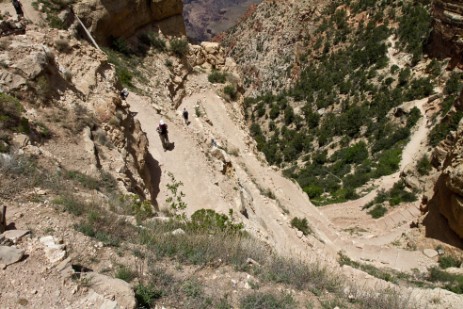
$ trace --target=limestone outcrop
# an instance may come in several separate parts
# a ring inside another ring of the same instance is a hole
[[[439,57],[451,57],[452,60],[450,64],[452,66],[463,64],[463,4],[461,1],[453,0],[436,0],[433,4],[433,16],[434,20],[433,31],[431,39],[430,49],[431,53]]]
[[[436,185],[436,191],[435,198],[440,211],[447,219],[450,227],[454,231],[463,239],[463,122],[460,122],[458,130],[455,135],[457,137],[453,146],[448,152],[444,163],[442,175]]]
[[[76,3],[73,8],[75,12],[82,20],[99,41],[107,41],[109,37],[129,37],[137,30],[152,23],[166,19],[170,17],[182,14],[183,4],[181,0],[150,0],[146,1],[138,0],[122,0],[118,1],[98,0],[83,0]]]

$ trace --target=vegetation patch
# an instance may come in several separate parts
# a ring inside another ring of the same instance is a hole
[[[369,180],[393,173],[398,170],[403,148],[408,142],[412,130],[422,116],[418,108],[397,114],[395,110],[403,103],[433,95],[436,77],[441,71],[440,62],[430,63],[422,76],[415,76],[410,68],[389,63],[388,48],[392,47],[410,55],[412,66],[422,57],[423,49],[431,28],[428,2],[397,2],[378,5],[370,1],[356,1],[344,0],[331,2],[325,9],[326,13],[318,21],[318,27],[313,34],[306,54],[300,57],[298,66],[301,70],[300,77],[292,88],[276,93],[265,93],[258,96],[245,98],[245,116],[249,124],[251,134],[257,142],[258,149],[264,153],[269,164],[281,166],[286,176],[295,179],[315,204],[321,205],[358,198]],[[449,132],[461,117],[454,117],[435,130],[433,141],[439,140]],[[453,77],[446,93],[454,93],[458,88],[457,77]],[[384,210],[377,206],[375,213],[379,214]],[[362,20],[366,13],[369,17]]]
[[[185,56],[188,52],[189,51],[188,42],[186,39],[178,38],[173,38],[169,43],[170,47],[170,51],[172,51],[176,56],[181,57]]]
[[[294,299],[291,294],[284,294],[286,293],[279,294],[260,292],[254,292],[241,298],[240,303],[240,308],[245,309],[288,309],[297,308],[297,303]]]
[[[291,226],[297,229],[303,233],[304,235],[308,235],[312,233],[312,229],[309,226],[308,222],[306,218],[302,218],[294,217],[291,221]]]
[[[213,70],[208,76],[208,81],[212,83],[222,83],[222,84],[226,82],[226,74],[221,72],[217,70]]]
[[[380,190],[377,195],[373,201],[365,205],[362,209],[369,209],[368,213],[374,218],[378,218],[383,216],[389,208],[385,206],[393,207],[398,205],[404,202],[413,202],[417,200],[416,192],[410,191],[406,188],[403,180],[398,181],[400,182],[395,183],[393,187],[388,191]]]

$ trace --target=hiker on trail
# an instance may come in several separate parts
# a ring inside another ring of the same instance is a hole
[[[189,123],[188,118],[189,115],[187,110],[185,109],[187,108],[184,108],[182,114],[183,117],[186,125],[190,124]]]
[[[12,3],[15,9],[16,13],[18,17],[18,19],[22,18],[24,16],[24,12],[23,11],[21,2],[18,0],[12,0]]]
[[[157,132],[159,133],[163,147],[166,149],[168,142],[169,144],[168,131],[167,124],[161,119],[157,128]]]
[[[122,99],[122,100],[126,100],[127,96],[128,98],[129,93],[127,89],[128,88],[123,88],[121,92],[120,91],[120,95]]]

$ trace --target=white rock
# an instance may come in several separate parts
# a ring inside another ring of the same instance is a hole
[[[53,264],[63,260],[66,256],[66,251],[61,249],[51,248],[45,248],[45,254],[50,263],[52,263]]]
[[[424,255],[425,255],[430,258],[433,258],[437,256],[438,254],[438,252],[436,250],[432,249],[424,249],[423,251]]]
[[[185,234],[185,231],[183,229],[179,228],[171,232],[172,235],[181,235]]]

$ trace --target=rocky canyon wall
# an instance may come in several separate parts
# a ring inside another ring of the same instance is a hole
[[[433,13],[434,23],[429,48],[432,55],[439,57],[451,57],[450,67],[463,65],[463,2],[458,0],[435,0],[433,4]]]
[[[176,16],[181,18],[183,7],[182,0],[121,0],[117,1],[107,0],[83,0],[76,3],[73,8],[75,12],[100,42],[107,42],[109,37],[129,37],[137,30],[145,26]],[[178,25],[179,31],[184,33],[183,21]]]
[[[447,150],[447,154],[444,162],[443,171],[436,185],[435,200],[438,206],[440,213],[445,216],[452,230],[456,232],[463,239],[463,122],[460,122],[458,130],[450,135],[447,139],[446,143],[451,146]]]

